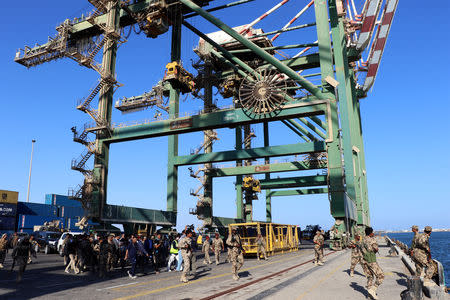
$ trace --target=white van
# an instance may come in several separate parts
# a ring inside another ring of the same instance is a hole
[[[61,236],[58,241],[57,248],[57,250],[61,257],[62,255],[63,257],[63,250],[62,248],[63,242],[67,235],[70,234],[73,236],[80,235],[84,234],[84,232],[64,232]]]

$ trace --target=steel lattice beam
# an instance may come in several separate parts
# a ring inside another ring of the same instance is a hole
[[[289,119],[313,115],[323,115],[326,111],[326,102],[310,100],[312,101],[301,101],[286,105],[284,109],[277,114],[259,119],[254,119],[250,117],[241,109],[234,109],[226,110],[205,114],[195,115],[191,117],[177,118],[166,120],[153,122],[146,124],[131,126],[114,128],[112,136],[102,140],[108,143],[112,143],[149,138],[153,137],[169,135],[213,129],[231,127],[235,127],[239,125],[260,123],[269,120],[271,121],[283,119]]]
[[[294,162],[278,163],[274,163],[262,165],[242,166],[233,167],[225,168],[216,168],[211,170],[211,176],[218,177],[232,176],[252,174],[258,174],[271,173],[284,172],[297,171],[317,169],[321,169],[326,168],[326,165],[312,164],[302,161],[292,161]]]
[[[316,175],[312,176],[292,177],[282,178],[260,179],[261,189],[267,189],[290,188],[303,187],[318,186],[327,185],[327,175]]]
[[[305,189],[285,190],[279,190],[271,191],[268,195],[272,197],[285,196],[296,196],[303,195],[320,194],[324,194],[328,193],[328,188],[316,188],[312,189]]]
[[[176,165],[189,165],[194,164],[209,163],[240,160],[258,158],[269,157],[284,156],[300,154],[322,152],[326,150],[325,142],[319,141],[315,142],[283,145],[246,149],[235,150],[192,155],[179,156],[174,159]]]

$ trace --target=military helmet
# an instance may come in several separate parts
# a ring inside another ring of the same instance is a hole
[[[432,231],[432,227],[430,226],[425,226],[424,231],[427,232],[431,232]]]
[[[412,230],[418,230],[419,229],[417,225],[413,225],[412,228]]]

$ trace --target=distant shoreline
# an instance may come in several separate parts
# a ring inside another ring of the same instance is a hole
[[[406,233],[413,232],[409,229],[407,230],[389,230],[381,231],[377,231],[377,233],[384,233],[382,234],[391,233]],[[450,229],[433,229],[432,233],[433,232],[450,232]]]

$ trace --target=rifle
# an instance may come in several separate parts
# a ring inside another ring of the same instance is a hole
[[[243,244],[239,244],[239,248],[240,248],[243,254],[245,254],[245,251],[242,245]]]

